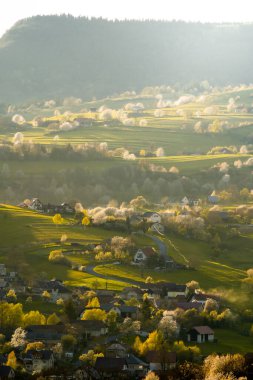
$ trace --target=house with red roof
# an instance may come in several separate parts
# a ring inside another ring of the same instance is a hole
[[[145,262],[148,258],[154,257],[156,254],[156,252],[153,247],[149,246],[143,248],[141,248],[135,253],[134,258],[134,262],[137,263],[141,263]]]

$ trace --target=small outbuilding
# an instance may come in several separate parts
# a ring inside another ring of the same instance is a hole
[[[214,340],[214,331],[208,326],[196,326],[189,330],[187,336],[187,341],[190,342],[202,343],[209,342],[213,342]]]

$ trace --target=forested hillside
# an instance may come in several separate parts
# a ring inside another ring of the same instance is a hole
[[[86,99],[94,96],[101,97],[127,90],[138,90],[146,86],[179,83],[190,84],[207,79],[211,83],[217,85],[248,83],[252,82],[253,62],[252,45],[253,25],[223,25],[177,22],[133,21],[107,21],[100,19],[75,18],[71,16],[37,16],[17,23],[14,27],[5,34],[0,41],[0,102],[16,102],[44,98],[61,98],[67,96],[77,96]]]

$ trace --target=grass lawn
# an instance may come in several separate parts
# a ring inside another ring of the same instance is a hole
[[[112,275],[116,275],[133,279],[137,281],[143,281],[147,276],[151,276],[156,280],[163,280],[180,283],[184,283],[193,279],[199,282],[202,288],[208,289],[221,287],[228,288],[239,288],[242,279],[246,276],[245,270],[249,267],[252,253],[251,248],[253,240],[248,237],[235,238],[231,242],[231,249],[228,253],[216,258],[213,257],[213,251],[209,244],[190,239],[187,239],[171,234],[164,239],[164,241],[168,247],[169,255],[173,257],[177,262],[186,263],[183,257],[187,259],[190,265],[195,269],[160,272],[155,271],[144,266],[140,267],[136,266],[123,264],[115,266],[110,264],[95,267],[97,272]],[[239,247],[244,247],[245,254],[242,259],[238,254]]]
[[[248,352],[252,352],[253,338],[251,337],[241,335],[237,332],[230,329],[214,329],[215,333],[215,338],[217,338],[217,343],[204,343],[198,345],[203,355],[208,355],[214,353],[239,353],[244,354]]]
[[[149,268],[123,264],[119,265],[108,264],[96,266],[95,271],[108,276],[116,276],[137,281],[145,281],[146,277],[150,276],[156,281],[162,280],[170,282],[181,283],[185,283],[192,280],[196,280],[204,290],[219,292],[227,299],[227,302],[232,304],[234,308],[239,310],[246,307],[253,307],[253,300],[242,287],[242,281],[246,276],[246,269],[252,266],[252,236],[244,236],[232,239],[229,244],[231,245],[227,253],[214,258],[212,248],[206,243],[169,234],[164,240],[168,247],[169,255],[177,261],[185,264],[184,256],[189,261],[190,265],[194,269],[159,272]],[[243,256],[237,253],[243,251]]]
[[[56,277],[66,282],[69,286],[77,286],[84,285],[93,287],[93,283],[97,278],[86,273],[73,270],[66,266],[48,262],[48,255],[51,250],[62,248],[65,250],[73,249],[67,244],[71,242],[78,242],[82,244],[94,243],[98,243],[113,236],[118,235],[118,232],[105,230],[101,228],[89,227],[85,229],[68,224],[68,220],[64,225],[55,226],[52,222],[52,217],[39,214],[35,212],[26,210],[11,206],[1,205],[0,210],[1,245],[0,256],[0,260],[10,268],[14,269],[20,273],[27,279],[37,278],[41,275],[50,278]],[[98,279],[98,287],[119,290],[126,286],[124,282]],[[92,259],[86,255],[72,254],[67,256],[73,263],[85,265]],[[62,246],[58,243],[62,234],[68,235],[68,243]]]
[[[29,246],[34,245],[39,245],[49,243],[58,243],[62,235],[63,234],[67,234],[69,243],[77,241],[82,244],[97,243],[119,234],[114,231],[105,230],[98,227],[89,227],[85,229],[80,226],[75,226],[71,224],[71,220],[65,220],[64,224],[57,226],[53,224],[52,217],[28,210],[17,207],[4,205],[0,205],[0,217],[1,239],[1,248],[8,247],[8,248],[17,246],[19,247],[23,245]]]
[[[171,156],[159,158],[148,158],[149,162],[156,165],[160,165],[168,169],[172,166],[176,166],[179,170],[181,174],[190,174],[198,172],[198,171],[208,169],[218,164],[218,163],[227,162],[233,166],[234,160],[239,160],[246,161],[251,155],[235,154],[220,154],[218,155],[183,155]]]
[[[55,313],[59,314],[60,310],[61,310],[61,306],[59,306],[55,303],[49,302],[45,302],[41,297],[37,297],[33,296],[32,302],[26,302],[26,298],[21,296],[19,296],[17,300],[17,302],[19,302],[23,304],[23,308],[24,312],[28,312],[32,310],[37,310],[47,315],[51,314],[55,312]]]

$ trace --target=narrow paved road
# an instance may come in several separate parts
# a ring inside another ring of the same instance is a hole
[[[94,264],[96,265],[88,265],[85,272],[95,277],[107,280],[113,280],[123,282],[125,282],[132,285],[143,287],[145,284],[145,283],[140,281],[136,281],[132,279],[126,277],[122,277],[111,275],[107,275],[99,273],[98,273],[93,269],[98,265]]]
[[[98,273],[93,269],[98,265],[88,265],[86,268],[86,273],[87,273],[98,278],[104,279],[107,280],[113,280],[123,282],[125,282],[129,284],[141,287],[146,286],[145,282],[139,281],[134,280],[126,277],[122,277],[114,275],[107,275],[99,273]],[[159,251],[160,255],[164,257],[165,261],[168,257],[168,252],[167,247],[163,241],[159,238],[155,236],[146,234],[143,234],[146,236],[152,239],[157,246]]]
[[[166,244],[159,238],[155,236],[146,234],[144,235],[150,238],[151,238],[158,247],[159,252],[162,257],[166,260],[168,259],[168,250]]]

